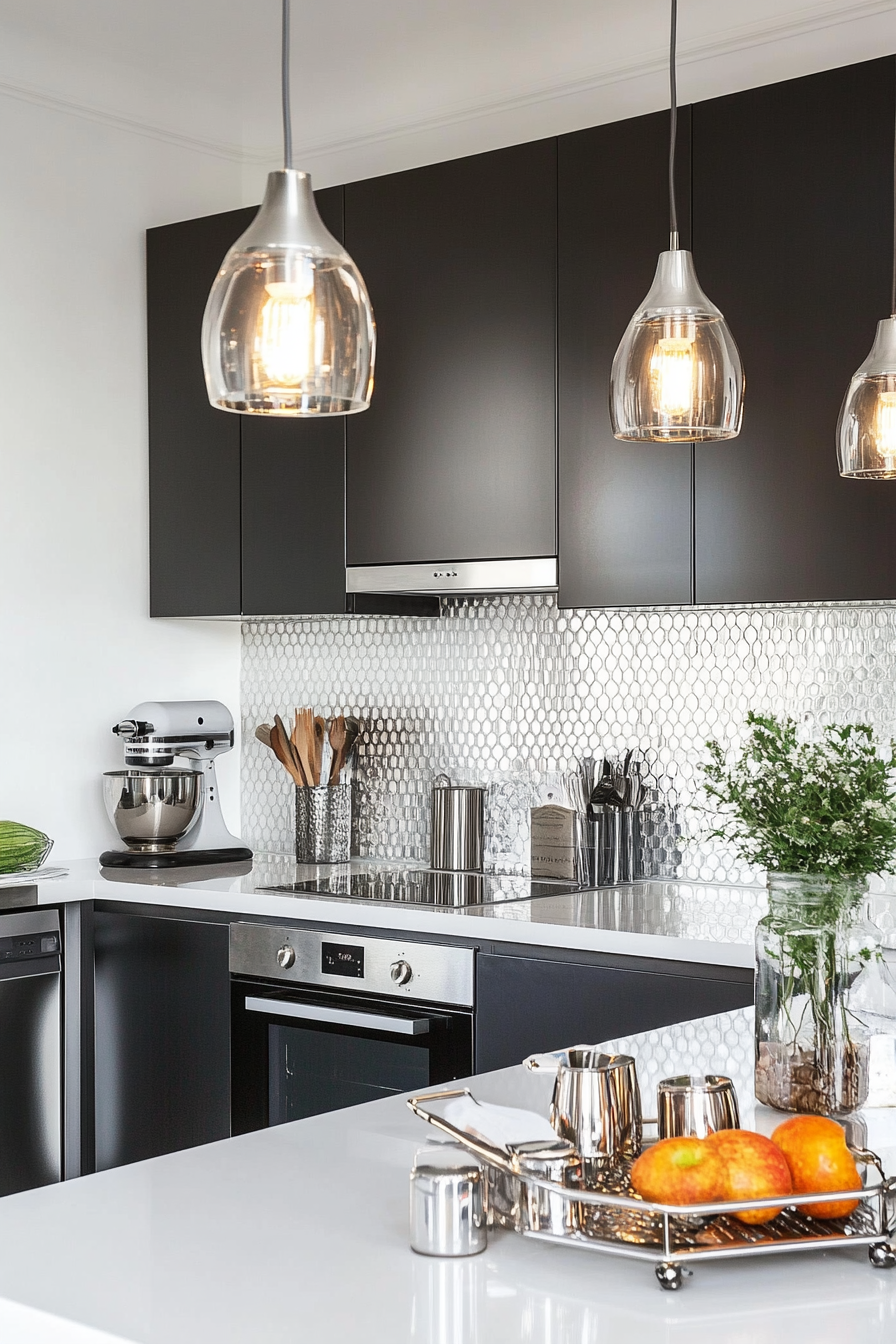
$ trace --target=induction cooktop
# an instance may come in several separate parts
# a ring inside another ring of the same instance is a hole
[[[331,898],[360,899],[376,902],[413,904],[444,908],[462,908],[502,903],[575,892],[581,889],[579,884],[552,880],[534,880],[530,878],[425,869],[390,869],[377,867],[365,870],[342,871],[279,885],[259,887],[258,891],[285,894],[308,894]]]

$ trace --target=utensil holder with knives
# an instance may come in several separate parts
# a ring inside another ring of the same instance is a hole
[[[645,877],[642,837],[642,811],[646,790],[641,775],[641,762],[633,759],[635,753],[631,750],[626,753],[622,766],[605,756],[601,774],[596,778],[590,791],[589,816],[590,822],[593,882],[598,887],[638,881]]]

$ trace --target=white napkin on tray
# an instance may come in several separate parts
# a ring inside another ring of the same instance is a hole
[[[546,1118],[534,1112],[522,1109],[478,1102],[470,1095],[452,1099],[445,1107],[442,1116],[457,1128],[474,1137],[506,1151],[508,1145],[533,1141],[556,1140],[557,1136]]]

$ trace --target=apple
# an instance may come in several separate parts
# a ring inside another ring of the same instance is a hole
[[[712,1203],[724,1198],[726,1185],[725,1165],[719,1155],[701,1139],[686,1137],[662,1139],[644,1151],[632,1165],[631,1180],[636,1192],[649,1201],[677,1205]]]
[[[772,1140],[782,1151],[790,1168],[794,1193],[814,1193],[827,1191],[861,1189],[862,1181],[854,1160],[847,1147],[843,1129],[833,1120],[815,1115],[797,1115],[784,1122],[773,1131]],[[858,1200],[837,1200],[801,1206],[801,1211],[818,1219],[833,1219],[847,1217],[858,1206]]]
[[[772,1140],[752,1131],[733,1129],[719,1131],[704,1140],[705,1145],[718,1154],[724,1164],[726,1176],[726,1190],[724,1198],[731,1200],[744,1200],[791,1194],[793,1186],[790,1170],[784,1153]],[[782,1209],[773,1207],[734,1213],[734,1217],[747,1224],[760,1224],[772,1220]]]

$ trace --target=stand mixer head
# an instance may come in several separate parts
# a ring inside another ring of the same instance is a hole
[[[112,732],[123,741],[126,770],[106,773],[104,780],[107,810],[128,850],[106,852],[100,857],[103,866],[162,867],[252,860],[252,852],[227,830],[220,806],[214,759],[234,746],[234,723],[226,706],[216,701],[184,701],[180,702],[144,702],[134,707],[129,716],[113,726]],[[177,756],[194,763],[187,769],[172,769]]]

